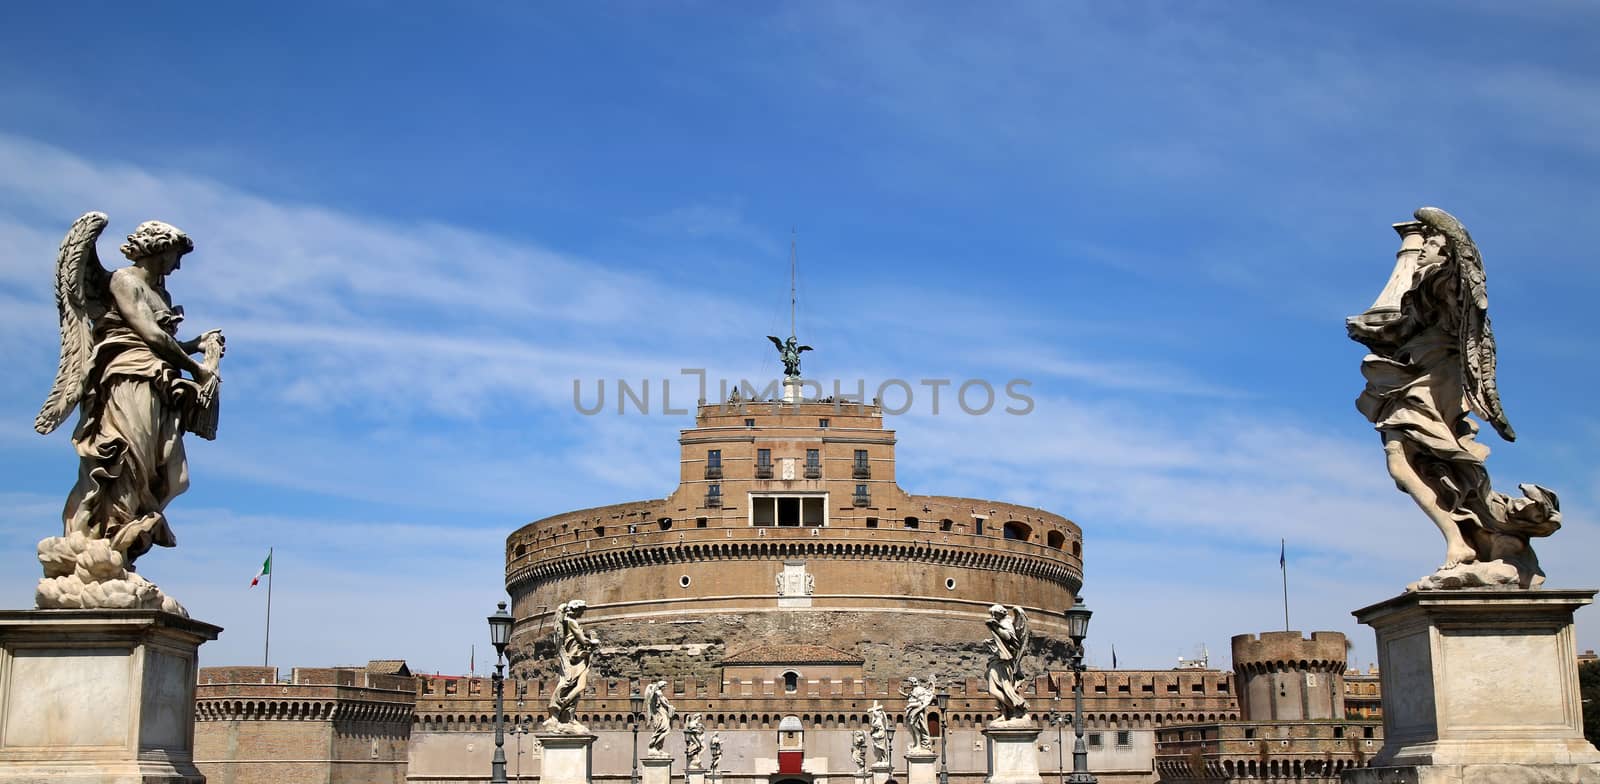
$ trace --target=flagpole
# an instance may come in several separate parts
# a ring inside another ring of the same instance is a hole
[[[268,572],[268,586],[267,595],[263,661],[263,667],[269,667],[271,602],[273,578],[273,573],[274,569],[270,568],[273,551],[269,546],[269,552],[268,561],[269,565]]]
[[[1280,539],[1280,569],[1282,573],[1283,587],[1284,617],[1284,631],[1290,631],[1289,612],[1289,607],[1287,591],[1286,550],[1286,540]]]

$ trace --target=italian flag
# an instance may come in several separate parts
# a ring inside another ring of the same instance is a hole
[[[252,580],[250,586],[253,587],[257,585],[262,577],[270,575],[272,570],[272,553],[269,548],[269,553],[259,570]]]

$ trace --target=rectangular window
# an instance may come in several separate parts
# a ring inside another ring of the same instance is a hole
[[[860,466],[864,466],[868,464],[868,454],[867,450],[861,449],[854,450],[854,460],[856,465]]]
[[[820,465],[820,451],[817,449],[806,449],[806,467],[816,467]]]
[[[755,427],[755,419],[751,418],[746,418],[744,421],[744,427]]]
[[[1126,694],[1126,693],[1130,693],[1130,684],[1124,683],[1118,685],[1118,692]]]
[[[709,520],[705,517],[700,517],[696,519],[696,528],[706,528]]]
[[[771,466],[771,449],[762,448],[757,450],[757,465],[764,466]]]
[[[721,467],[721,450],[708,450],[707,455],[707,463],[708,467]]]
[[[826,418],[820,418],[818,428],[826,428],[830,427],[830,420]]]
[[[794,495],[751,494],[751,525],[788,527],[809,526],[823,526],[826,522],[826,496],[822,494]]]
[[[878,519],[875,517],[867,517],[866,520],[866,528],[878,528]]]
[[[859,496],[867,496],[869,493],[867,484],[857,484],[855,487],[855,494]]]
[[[1103,744],[1101,733],[1088,733],[1088,745],[1095,748],[1100,748]]]
[[[1204,687],[1203,683],[1195,683],[1191,685],[1191,690],[1193,693],[1200,694],[1204,692]]]
[[[712,484],[708,486],[707,493],[708,497],[720,497],[721,493],[721,489],[719,484]]]
[[[1116,745],[1119,747],[1127,747],[1131,746],[1131,731],[1119,730],[1116,734]]]

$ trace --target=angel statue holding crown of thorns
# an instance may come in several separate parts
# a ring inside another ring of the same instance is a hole
[[[1417,209],[1414,221],[1394,225],[1403,240],[1389,284],[1369,310],[1346,320],[1349,336],[1372,350],[1361,362],[1366,385],[1355,405],[1381,435],[1390,476],[1440,530],[1447,546],[1442,567],[1407,590],[1498,586],[1536,588],[1545,580],[1529,538],[1549,536],[1560,527],[1559,500],[1554,492],[1534,484],[1519,485],[1524,497],[1518,499],[1493,490],[1485,464],[1489,448],[1477,441],[1478,426],[1468,415],[1477,414],[1508,442],[1516,438],[1500,402],[1496,376],[1496,346],[1489,321],[1483,260],[1469,233],[1455,217],[1435,207]]]
[[[219,376],[217,370],[225,345],[221,331],[212,330],[186,341],[177,338],[184,310],[172,303],[165,281],[194,247],[186,233],[160,220],[141,223],[119,249],[133,264],[108,273],[100,263],[95,244],[107,224],[107,215],[91,211],[74,222],[60,247],[54,280],[61,332],[60,362],[55,382],[34,424],[40,434],[50,434],[77,408],[79,417],[71,438],[80,460],[78,478],[63,509],[63,535],[42,540],[37,551],[45,572],[35,595],[39,608],[141,608],[183,613],[183,608],[133,571],[134,561],[155,546],[172,547],[177,543],[165,514],[167,505],[189,487],[183,437],[186,432],[213,440],[217,428]]]

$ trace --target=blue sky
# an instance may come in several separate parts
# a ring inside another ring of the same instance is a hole
[[[660,378],[702,366],[715,378],[772,377],[781,370],[766,339],[786,322],[789,230],[800,233],[800,328],[808,373],[840,379],[1030,378],[1037,408],[1025,418],[915,409],[897,418],[901,484],[911,491],[1007,499],[1066,514],[1084,527],[1094,663],[1165,667],[1204,644],[1224,661],[1230,635],[1280,627],[1278,539],[1288,539],[1293,625],[1350,633],[1360,665],[1373,660],[1371,635],[1348,615],[1430,570],[1442,555],[1437,533],[1386,478],[1376,437],[1354,408],[1362,349],[1344,337],[1342,319],[1367,307],[1387,279],[1397,241],[1389,226],[1426,202],[1458,214],[1485,253],[1505,404],[1520,441],[1487,440],[1498,487],[1533,481],[1560,491],[1567,527],[1540,547],[1553,586],[1597,586],[1600,421],[1590,404],[1600,278],[1590,236],[1600,204],[1600,7],[1556,1],[1387,4],[1125,3],[461,4],[329,3],[250,10],[201,5],[14,7],[0,37],[0,343],[10,366],[0,386],[0,604],[27,607],[37,575],[32,543],[52,532],[75,466],[65,431],[42,439],[29,426],[55,371],[56,327],[49,286],[55,245],[78,213],[108,211],[115,235],[150,217],[186,227],[198,248],[170,285],[192,325],[229,334],[221,439],[190,444],[193,489],[170,510],[181,547],[147,555],[141,569],[226,634],[202,650],[207,664],[260,659],[262,592],[245,587],[270,545],[278,548],[272,663],[314,666],[402,656],[420,670],[462,671],[500,592],[502,537],[520,523],[572,508],[662,496],[672,488],[681,416],[579,416],[572,407],[572,379]],[[1600,621],[1579,613],[1579,647],[1600,648]]]

